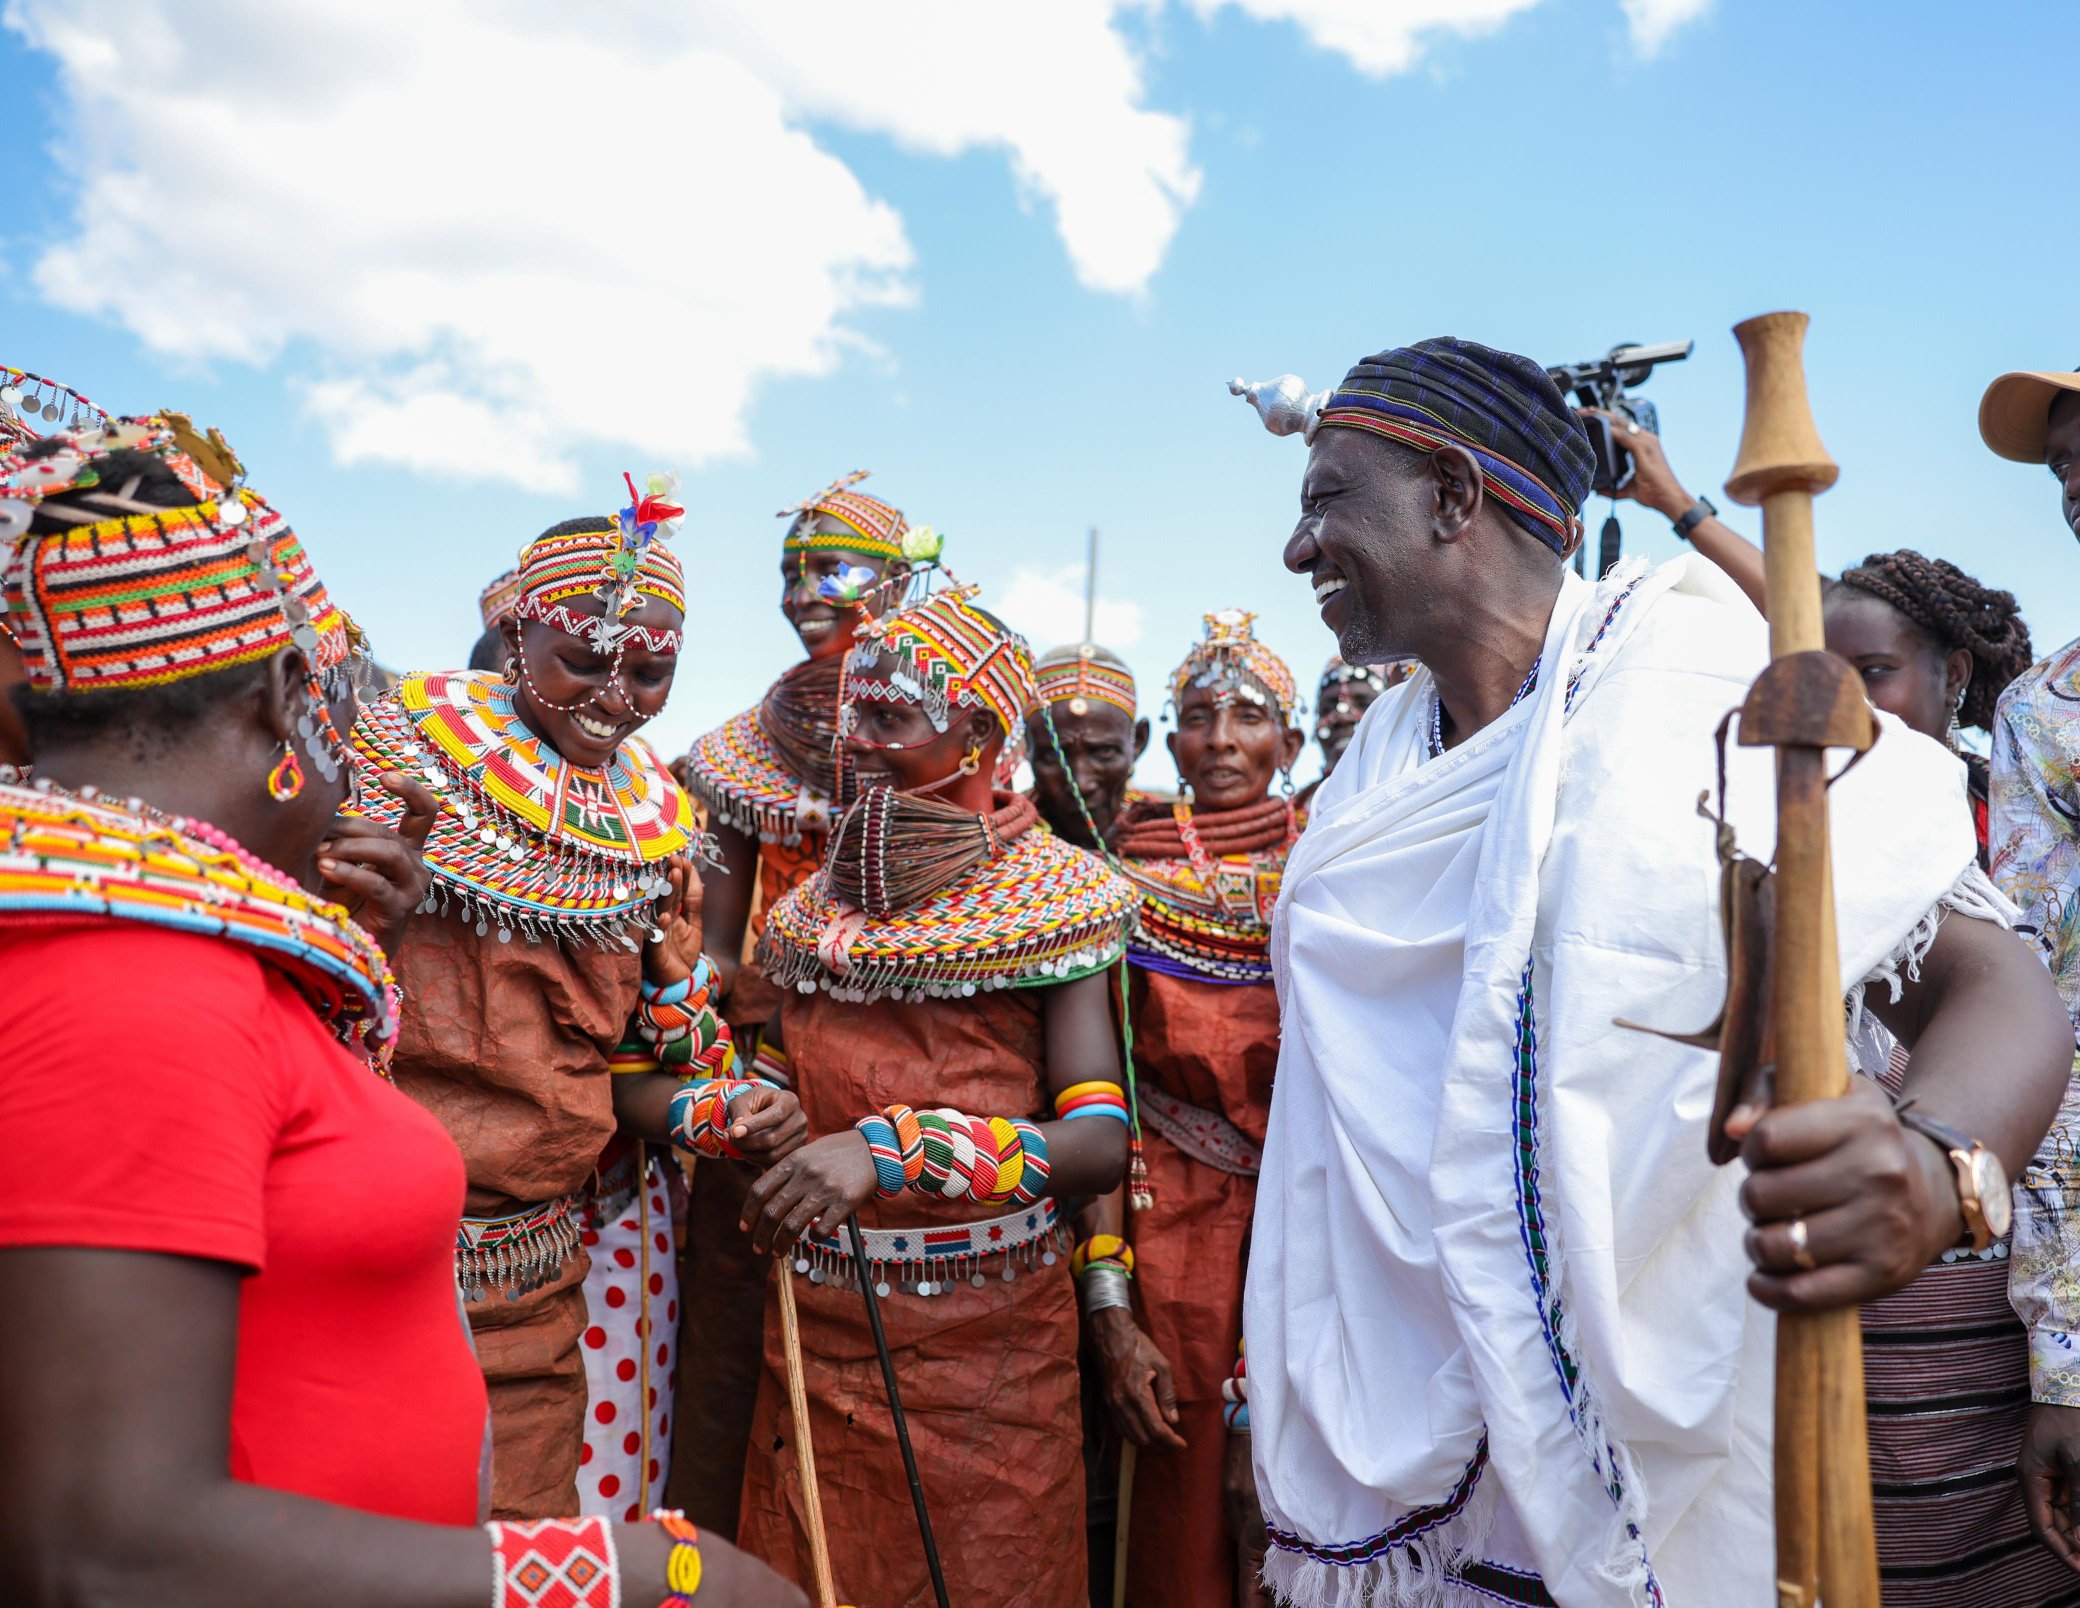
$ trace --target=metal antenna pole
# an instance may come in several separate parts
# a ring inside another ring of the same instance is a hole
[[[1087,547],[1085,628],[1082,639],[1087,643],[1095,641],[1094,630],[1096,596],[1098,531],[1094,524],[1089,530]]]

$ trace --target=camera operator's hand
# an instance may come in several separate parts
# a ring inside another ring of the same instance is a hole
[[[1635,475],[1628,485],[1615,494],[1620,500],[1634,500],[1673,521],[1689,509],[1697,499],[1681,485],[1670,466],[1658,436],[1621,415],[1600,409],[1584,408],[1577,411],[1607,421],[1614,432],[1618,445],[1634,457]]]
[[[1692,508],[1698,499],[1677,480],[1657,434],[1642,428],[1622,416],[1602,409],[1584,408],[1577,411],[1608,421],[1618,445],[1633,456],[1636,472],[1626,487],[1615,494],[1620,500],[1632,500],[1674,522]],[[1688,539],[1694,548],[1718,567],[1743,591],[1759,612],[1767,613],[1764,565],[1760,549],[1715,517],[1706,517],[1690,531]]]

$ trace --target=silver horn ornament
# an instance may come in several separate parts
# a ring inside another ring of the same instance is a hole
[[[1280,437],[1300,433],[1310,445],[1318,427],[1320,411],[1329,399],[1329,391],[1309,392],[1300,376],[1288,373],[1268,381],[1246,382],[1239,378],[1228,381],[1229,393],[1245,399],[1255,408],[1267,430]]]

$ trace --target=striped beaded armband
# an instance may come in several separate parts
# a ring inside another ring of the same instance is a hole
[[[729,1105],[739,1095],[759,1085],[747,1080],[715,1078],[686,1082],[672,1094],[668,1112],[668,1130],[673,1142],[700,1155],[730,1159],[743,1159],[728,1137]]]
[[[1251,1429],[1245,1345],[1238,1345],[1238,1360],[1232,1373],[1222,1384],[1223,1423],[1231,1433],[1248,1433]]]
[[[886,1115],[870,1115],[857,1120],[854,1127],[866,1140],[876,1175],[877,1197],[884,1200],[892,1199],[902,1194],[910,1181],[906,1175],[901,1144],[895,1127]]]
[[[674,1541],[667,1562],[667,1585],[669,1593],[659,1608],[689,1608],[702,1583],[703,1567],[698,1545],[699,1532],[680,1510],[658,1509],[648,1517]]]
[[[1124,1091],[1119,1084],[1107,1081],[1088,1081],[1065,1089],[1055,1097],[1056,1116],[1062,1120],[1096,1117],[1109,1117],[1118,1120],[1123,1126],[1131,1127]]]
[[[610,1522],[604,1516],[520,1521],[494,1521],[483,1526],[491,1540],[494,1569],[492,1608],[535,1608],[552,1602],[566,1608],[619,1608],[621,1597],[618,1564]]]
[[[751,1075],[756,1079],[784,1090],[792,1089],[792,1076],[791,1063],[783,1049],[761,1040],[752,1062]]]
[[[1119,1236],[1099,1234],[1079,1243],[1072,1251],[1070,1265],[1073,1277],[1080,1280],[1092,1266],[1115,1266],[1131,1278],[1135,1267],[1135,1256],[1131,1245]]]
[[[704,954],[689,977],[662,989],[643,982],[636,1015],[637,1031],[665,1068],[715,1076],[727,1074],[736,1059],[729,1029],[713,1005],[715,970]]]
[[[866,1138],[875,1167],[879,1198],[889,1199],[908,1189],[947,1199],[970,1199],[983,1204],[1031,1204],[1046,1195],[1052,1173],[1047,1144],[1036,1124],[1020,1119],[976,1118],[952,1109],[919,1112],[898,1103],[858,1121],[854,1127]]]

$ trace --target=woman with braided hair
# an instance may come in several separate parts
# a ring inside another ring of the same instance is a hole
[[[1857,666],[1872,704],[1897,716],[1909,726],[1956,749],[1959,727],[1990,731],[2000,692],[2032,664],[2031,640],[2012,593],[1982,585],[1948,561],[1905,549],[1869,556],[1828,586],[1825,606],[1827,648]],[[1988,765],[1983,757],[1962,749],[1982,868],[1987,858]]]
[[[2004,1238],[1981,1251],[1951,1250],[1907,1288],[1864,1306],[1865,1372],[1881,1573],[1887,1608],[1962,1602],[2015,1606],[2080,1601],[2080,1584],[2052,1552],[2032,1538],[2015,1466],[2029,1408],[2028,1335],[2008,1303],[2010,1242]],[[1989,730],[2000,693],[2032,663],[2030,640],[2012,593],[1983,585],[1946,560],[1903,549],[1869,556],[1828,585],[1825,597],[1826,646],[1858,668],[1872,704],[1960,752],[1983,868],[1987,855],[1988,768],[1983,757],[1957,747],[1959,728]],[[1858,1041],[1859,1061],[1897,1099],[1907,1056],[1895,1043]]]

